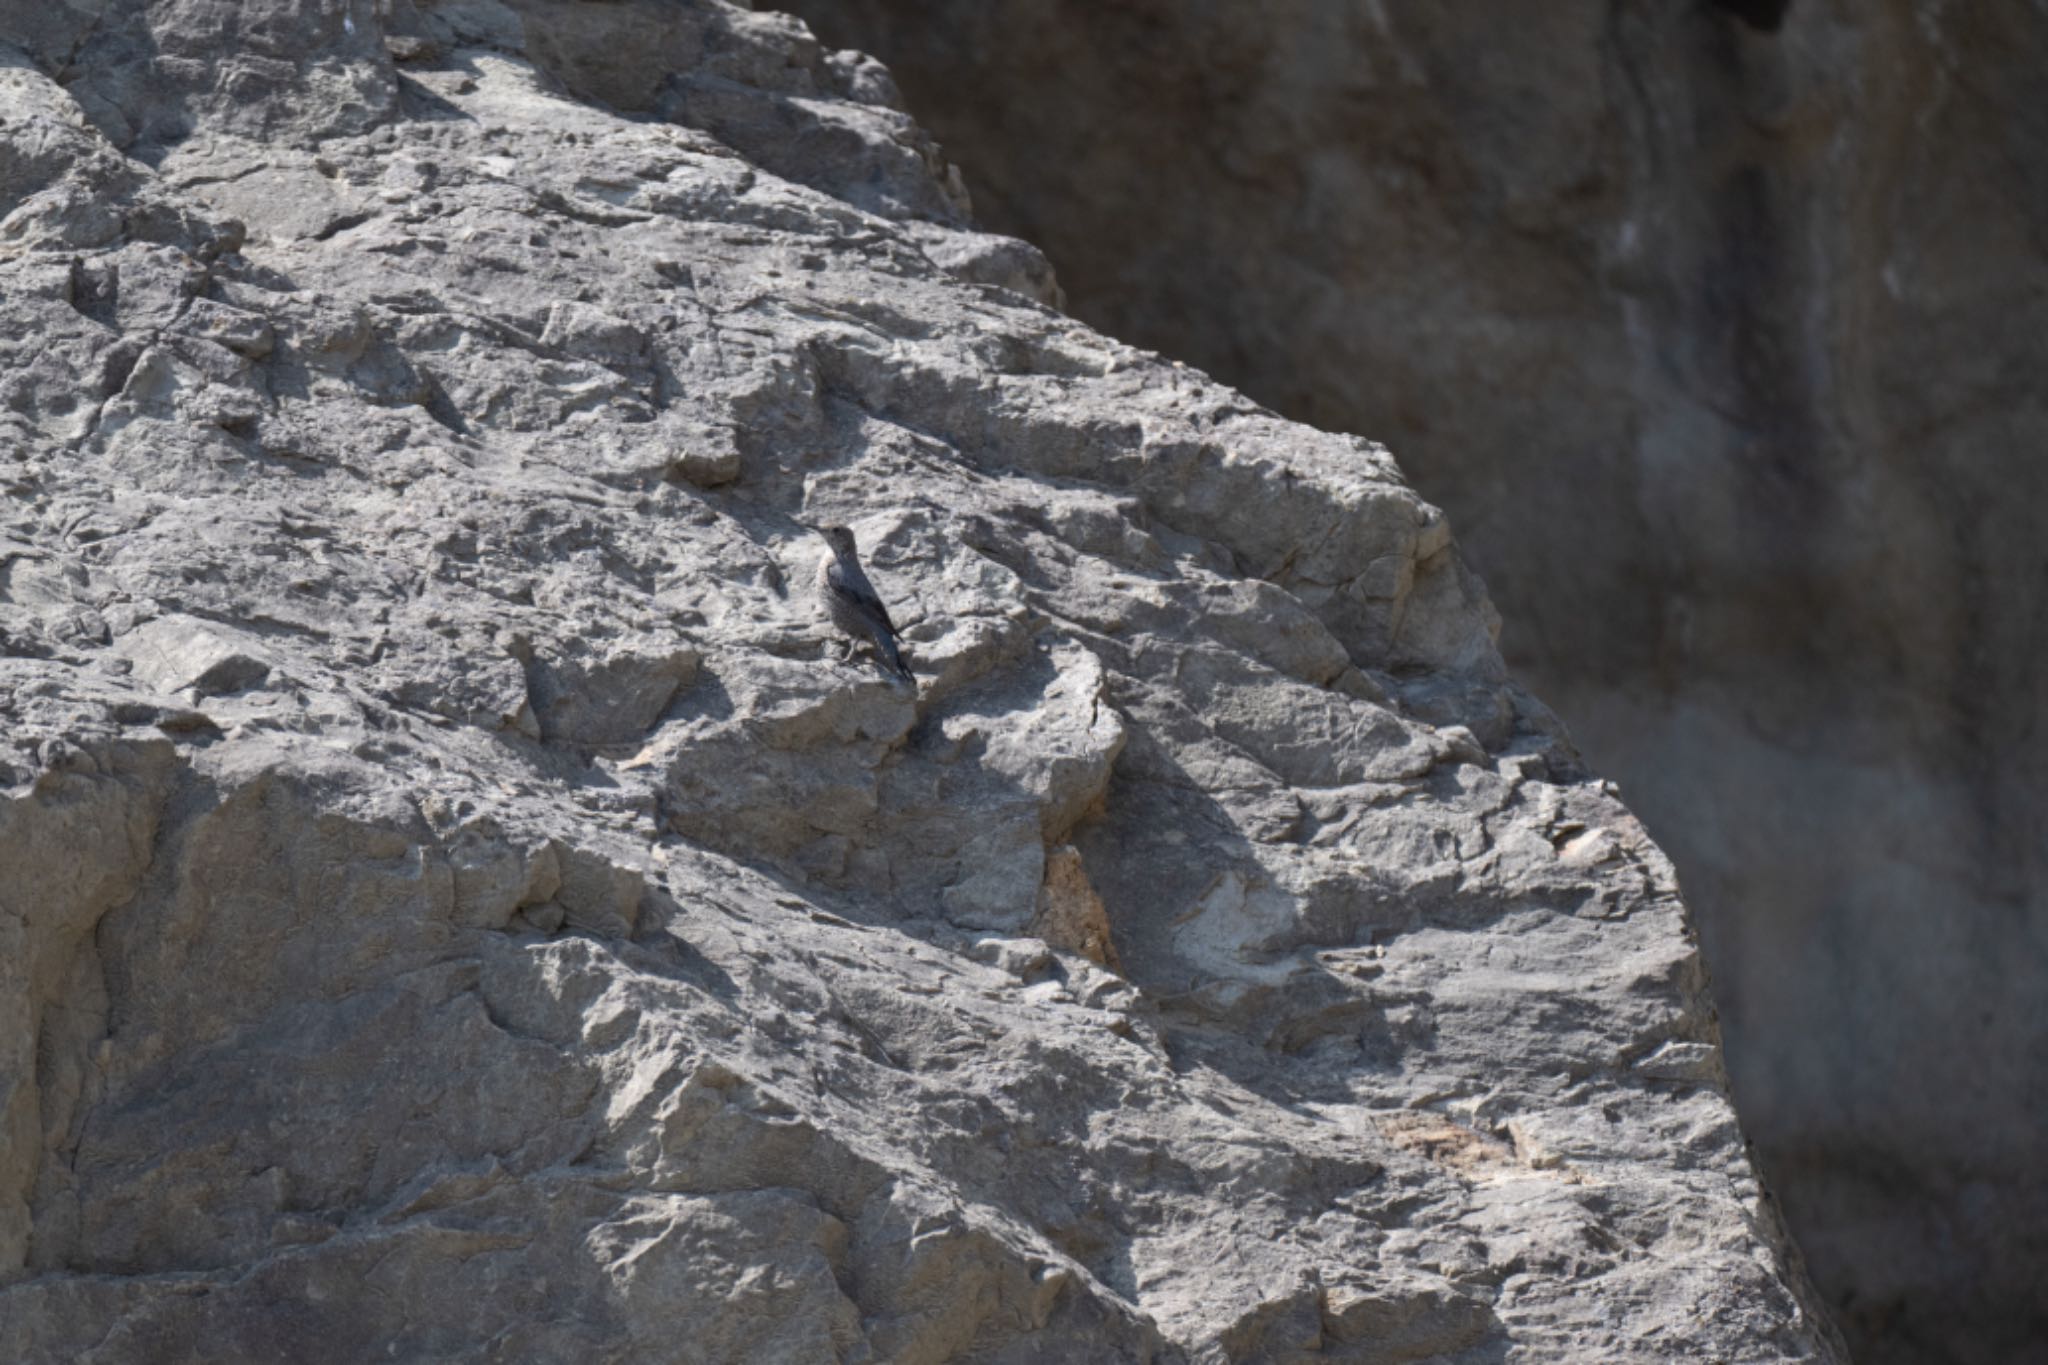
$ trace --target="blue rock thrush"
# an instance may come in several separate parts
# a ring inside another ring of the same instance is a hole
[[[860,564],[853,531],[837,524],[812,527],[826,542],[831,551],[819,560],[815,581],[818,596],[833,625],[850,639],[846,657],[862,642],[871,643],[888,668],[906,681],[916,682],[903,659],[894,626],[886,608]]]

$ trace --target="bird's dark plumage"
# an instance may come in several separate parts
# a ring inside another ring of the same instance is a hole
[[[815,528],[831,549],[819,562],[815,583],[821,603],[834,626],[855,641],[871,643],[892,671],[907,681],[915,681],[901,654],[894,625],[884,604],[861,566],[853,533],[846,526],[828,525]]]

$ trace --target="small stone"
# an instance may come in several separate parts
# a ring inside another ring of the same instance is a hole
[[[691,485],[707,488],[722,486],[738,479],[742,471],[741,456],[733,449],[706,450],[692,449],[680,453],[672,459],[670,466],[672,476]]]

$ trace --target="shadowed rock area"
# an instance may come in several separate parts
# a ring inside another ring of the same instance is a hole
[[[1667,861],[1502,666],[1484,591],[1383,448],[1290,424],[1203,376],[1072,322],[1035,250],[973,229],[959,182],[869,58],[824,49],[795,21],[715,3],[0,1],[0,1307],[0,1360],[134,1365],[205,1361],[1163,1362],[1842,1360],[1743,1149],[1699,956]],[[851,525],[919,674],[914,689],[838,652],[804,587],[821,546],[799,523]]]
[[[2048,1140],[2048,692],[2045,388],[2048,359],[2048,7],[1889,0],[1523,3],[790,0],[828,38],[880,54],[968,178],[982,222],[1045,248],[1080,318],[1208,370],[1294,418],[1389,441],[1424,494],[1442,504],[1502,610],[1507,661],[1560,715],[1673,856],[1701,921],[1744,1122],[1820,1282],[1869,1365],[2031,1360],[2048,1340]]]

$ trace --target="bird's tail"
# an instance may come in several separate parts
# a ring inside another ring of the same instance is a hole
[[[914,684],[916,679],[906,663],[897,641],[887,631],[879,634],[878,641],[882,655],[890,668],[903,679]]]

